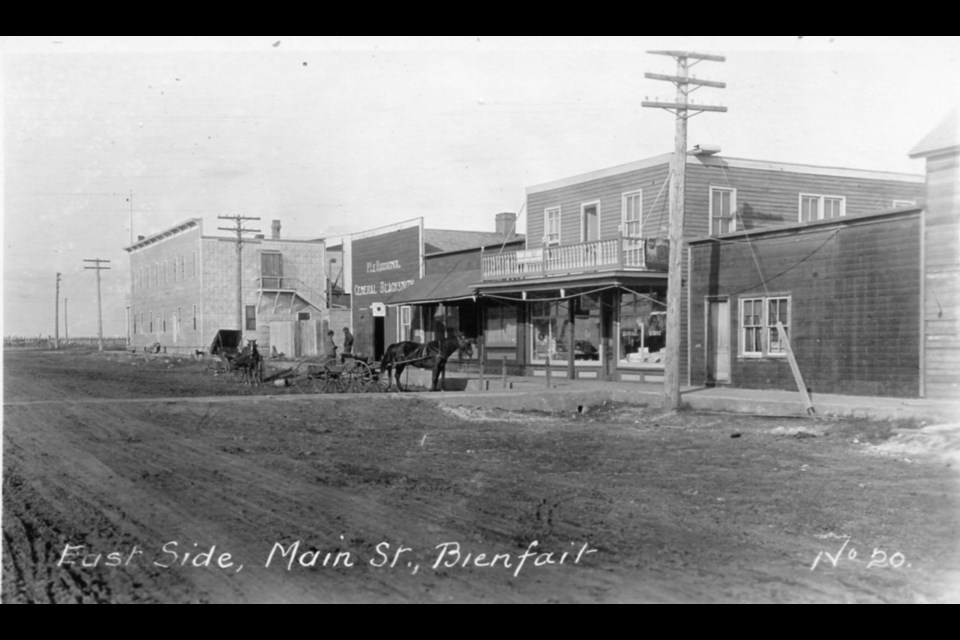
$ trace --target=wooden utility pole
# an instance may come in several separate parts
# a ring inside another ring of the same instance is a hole
[[[56,273],[56,292],[55,315],[55,335],[54,346],[57,351],[60,347],[59,334],[59,299],[61,276],[63,275],[59,272]]]
[[[245,234],[260,234],[260,230],[243,228],[244,223],[248,221],[260,221],[260,218],[245,217],[237,216],[219,216],[218,219],[234,221],[235,226],[231,228],[219,228],[219,230],[236,233],[237,274],[237,322],[238,329],[241,333],[245,330],[243,296],[242,288],[243,275],[242,254]]]
[[[669,56],[677,60],[677,72],[675,76],[649,73],[645,75],[649,79],[671,82],[677,86],[677,102],[643,101],[642,107],[664,109],[676,114],[676,134],[669,201],[670,215],[669,233],[670,253],[667,299],[667,328],[665,374],[665,407],[676,411],[681,406],[680,377],[682,280],[684,226],[684,205],[688,119],[703,112],[728,112],[726,107],[700,105],[691,103],[689,97],[692,92],[704,87],[725,88],[725,83],[697,79],[689,75],[690,68],[703,61],[725,62],[725,57],[698,53],[677,51],[650,51],[649,54]]]
[[[112,269],[109,267],[100,266],[103,264],[109,264],[110,260],[103,260],[98,258],[90,260],[84,260],[84,262],[96,264],[92,267],[85,267],[86,270],[94,270],[97,274],[97,294],[98,316],[98,350],[102,352],[104,350],[103,345],[102,312],[101,281],[101,271]]]

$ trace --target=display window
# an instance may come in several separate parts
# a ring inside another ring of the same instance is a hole
[[[634,367],[646,367],[662,368],[665,362],[666,332],[666,321],[665,292],[652,291],[646,294],[626,293],[621,294],[620,304],[619,366],[627,368]]]

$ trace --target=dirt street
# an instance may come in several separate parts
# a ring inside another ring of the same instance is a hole
[[[641,407],[607,406],[578,416],[440,407],[421,395],[309,396],[290,389],[252,390],[210,375],[201,364],[113,355],[6,351],[4,362],[2,603],[481,602],[589,603],[668,602],[924,603],[960,601],[960,499],[955,448],[923,445],[915,426],[857,421],[821,421],[664,412]]]

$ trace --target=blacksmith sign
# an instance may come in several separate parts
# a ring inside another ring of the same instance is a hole
[[[388,309],[385,315],[379,312],[394,294],[404,291],[421,279],[423,264],[423,219],[418,219],[354,235],[352,239],[352,268],[353,280],[352,301],[355,336],[355,352],[379,359],[388,345],[410,338],[399,335],[395,310]]]

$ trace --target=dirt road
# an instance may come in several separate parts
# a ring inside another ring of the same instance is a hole
[[[135,363],[123,357],[5,353],[2,602],[867,602],[950,602],[960,600],[960,504],[955,459],[890,447],[893,425],[858,422],[817,422],[666,413],[637,407],[610,407],[582,416],[443,409],[418,396],[271,398],[245,394],[232,402],[160,402],[150,397],[225,395],[238,389],[204,375],[198,365]],[[144,402],[105,402],[135,397]]]

